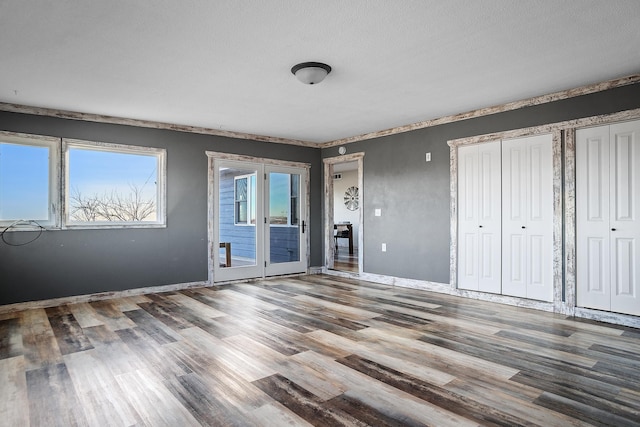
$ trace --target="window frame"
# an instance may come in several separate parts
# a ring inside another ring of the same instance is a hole
[[[254,206],[256,203],[255,194],[257,183],[257,176],[257,173],[247,174],[234,176],[234,182],[233,186],[234,196],[234,226],[256,226],[257,216],[252,219],[252,212],[255,213],[256,206]],[[236,192],[237,188],[236,182],[242,179],[247,179],[247,218],[246,222],[238,222],[238,201]],[[252,184],[251,179],[253,176],[256,182]]]
[[[60,194],[62,201],[62,229],[111,229],[134,228],[166,228],[166,149],[119,144],[62,138],[61,142],[62,146],[61,168],[64,173]],[[126,154],[151,156],[156,157],[157,165],[156,208],[156,221],[120,221],[116,222],[108,221],[74,221],[70,220],[69,185],[69,151],[74,148],[92,151]]]
[[[19,218],[8,220],[4,220],[0,219],[0,227],[6,228],[11,227],[9,231],[30,231],[40,229],[34,224],[38,224],[47,229],[56,229],[60,227],[60,172],[60,138],[31,134],[0,131],[0,142],[35,147],[44,147],[49,149],[49,155],[48,164],[49,168],[48,179],[48,218],[44,220],[25,218]],[[30,222],[33,219],[35,223]]]

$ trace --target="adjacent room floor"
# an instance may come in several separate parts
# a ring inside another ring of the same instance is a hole
[[[132,425],[166,426],[314,425],[318,426],[407,425],[459,426],[496,425],[509,426],[640,425],[640,330],[573,319],[548,313],[329,276],[303,276],[67,305],[0,315],[0,424],[13,426]]]
[[[356,247],[351,255],[348,251],[348,249],[343,248],[340,250],[335,252],[334,259],[334,270],[353,272],[358,272],[358,251]]]

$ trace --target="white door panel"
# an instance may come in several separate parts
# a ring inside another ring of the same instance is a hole
[[[502,294],[548,301],[553,301],[553,266],[552,262],[553,250],[553,198],[552,135],[538,135],[502,141],[502,169],[503,215],[503,248],[504,252]]]
[[[586,307],[610,311],[610,266],[609,187],[609,126],[578,130],[576,134],[576,222],[577,306]]]
[[[637,273],[637,269],[640,264],[640,254],[637,249],[640,236],[640,121],[612,125],[610,131],[610,142],[612,146],[610,151],[611,195],[612,200],[610,213],[611,241],[611,270],[612,276],[611,311],[629,314],[640,315],[640,279]]]
[[[500,256],[501,252],[500,229],[501,198],[500,193],[500,144],[498,140],[488,143],[459,147],[458,152],[458,256],[458,288],[487,292],[500,293]]]
[[[640,315],[640,279],[637,273],[637,267],[640,263],[640,256],[637,245],[640,240],[640,222],[638,216],[640,205],[638,194],[640,190],[640,139],[640,121],[577,130],[576,136],[576,180],[577,306],[636,315]]]

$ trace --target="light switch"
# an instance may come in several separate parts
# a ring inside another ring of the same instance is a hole
[[[382,252],[386,252],[387,248],[386,243],[382,243]]]
[[[380,208],[376,208],[375,211],[375,215],[376,217],[380,217],[381,215],[381,210]]]
[[[431,153],[429,152],[427,152],[425,158],[426,158],[426,162],[430,162],[431,160]]]

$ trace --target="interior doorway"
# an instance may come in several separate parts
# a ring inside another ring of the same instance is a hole
[[[363,188],[362,167],[363,152],[354,154],[325,159],[325,193],[326,253],[326,265],[329,270],[359,274],[363,271],[362,266],[362,244],[363,240],[362,213]]]

